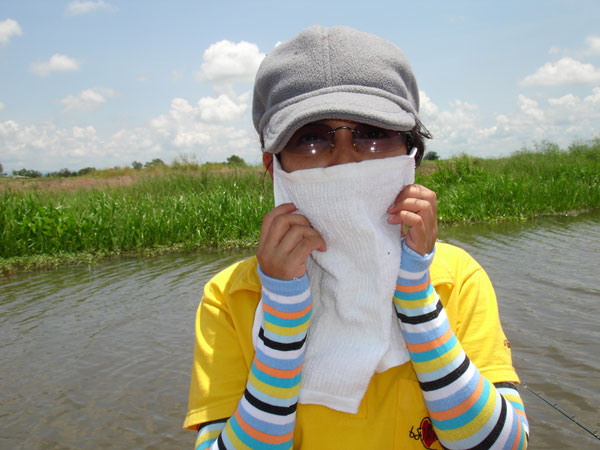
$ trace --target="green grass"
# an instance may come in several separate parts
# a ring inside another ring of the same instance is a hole
[[[600,207],[600,138],[588,144],[572,145],[568,151],[561,151],[552,143],[542,143],[534,151],[524,150],[517,152],[510,157],[495,159],[481,159],[464,156],[451,160],[438,162],[436,170],[427,176],[418,177],[418,181],[436,192],[438,197],[438,218],[441,223],[472,222],[493,222],[503,220],[521,220],[538,216],[588,210]]]
[[[137,172],[132,186],[47,190],[42,182],[32,182],[29,188],[5,189],[0,194],[0,271],[4,273],[76,263],[91,263],[111,255],[128,254],[150,255],[176,249],[253,247],[258,241],[262,216],[272,208],[272,186],[268,176],[255,168],[223,171],[221,166],[208,168],[187,164],[180,164],[169,167]],[[449,160],[425,163],[417,175],[417,181],[435,191],[438,196],[438,217],[441,224],[468,222],[492,222],[504,220],[523,220],[537,216],[595,209],[600,206],[600,138],[587,143],[574,144],[565,151],[546,141],[533,150],[523,150],[508,158],[484,159],[463,156]],[[93,177],[109,177],[102,170]]]
[[[44,255],[77,255],[105,255],[128,253],[151,253],[171,248],[182,250],[200,247],[250,247],[258,241],[259,228],[262,218],[272,207],[271,182],[256,170],[243,170],[227,172],[166,170],[140,176],[132,186],[85,190],[46,192],[40,189],[26,190],[6,190],[0,194],[0,207],[4,212],[0,218],[0,265],[6,270],[23,267],[29,264],[22,258]],[[7,261],[16,257],[21,260]],[[44,266],[35,262],[34,266]]]

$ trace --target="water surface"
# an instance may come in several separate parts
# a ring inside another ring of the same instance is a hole
[[[93,268],[76,267],[0,279],[0,347],[3,355],[0,371],[0,448],[54,449],[139,448],[193,448],[194,433],[182,430],[192,360],[194,317],[204,284],[215,272],[252,252],[167,255],[147,260],[135,258],[114,260]],[[600,214],[551,218],[526,223],[444,228],[440,238],[466,248],[486,269],[496,289],[504,329],[512,345],[514,362],[521,380],[593,429],[600,427],[600,313],[599,296]],[[599,443],[530,393],[521,388],[532,429],[532,449],[594,448]]]

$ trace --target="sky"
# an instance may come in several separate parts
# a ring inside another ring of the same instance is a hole
[[[463,153],[484,157],[506,156],[524,147],[533,148],[547,139],[565,148],[574,141],[586,141],[600,135],[600,4],[597,0],[441,1],[301,1],[103,0],[85,1],[31,0],[0,0],[0,161],[6,173],[23,168],[44,172],[88,167],[107,168],[160,159],[169,164],[178,158],[199,162],[222,162],[234,154],[253,164],[261,163],[260,145],[251,120],[252,88],[255,73],[265,54],[309,25],[345,25],[378,35],[397,44],[407,56],[418,81],[421,99],[420,118],[434,136],[427,148],[446,158]]]

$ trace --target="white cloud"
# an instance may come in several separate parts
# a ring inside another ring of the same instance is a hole
[[[452,101],[449,109],[443,110],[436,105],[423,90],[420,94],[421,102],[420,113],[421,120],[433,135],[436,142],[443,142],[447,145],[454,146],[462,145],[463,147],[472,140],[477,130],[477,123],[480,119],[479,115],[478,106],[459,100]]]
[[[519,109],[508,116],[504,115],[497,117],[497,124],[500,134],[521,140],[524,144],[544,139],[556,142],[560,145],[566,146],[576,139],[589,139],[593,134],[598,132],[600,120],[600,88],[596,87],[592,90],[592,94],[582,99],[574,94],[568,94],[558,98],[549,98],[547,102],[541,103],[520,94],[518,98]]]
[[[91,13],[98,11],[115,12],[118,8],[102,0],[97,1],[74,1],[69,4],[66,9],[66,14],[71,16],[80,15]]]
[[[89,88],[91,89],[86,89],[74,95],[70,95],[60,100],[60,103],[64,105],[64,112],[75,111],[90,111],[98,108],[107,101],[108,98],[113,97],[116,93],[113,89],[107,88]]]
[[[538,103],[534,100],[520,94],[518,97],[517,103],[522,113],[538,121],[544,121],[544,112],[538,107]]]
[[[200,117],[203,121],[210,122],[230,122],[240,119],[248,107],[247,98],[240,103],[233,102],[228,96],[220,95],[218,98],[206,97],[199,100],[198,105],[200,112]]]
[[[419,110],[421,116],[429,117],[433,118],[438,113],[439,109],[432,101],[428,96],[425,91],[419,91],[420,97],[420,112]]]
[[[591,35],[586,37],[585,42],[585,48],[569,48],[557,46],[553,46],[549,49],[548,54],[555,57],[566,56],[579,59],[587,57],[600,56],[600,36],[596,35]]]
[[[4,46],[8,44],[10,40],[13,36],[22,36],[22,30],[18,22],[12,19],[7,19],[0,22],[0,43]]]
[[[572,94],[568,94],[558,99],[552,98],[548,99],[548,103],[552,105],[556,105],[568,107],[572,107],[576,104],[577,104],[579,100],[580,99]]]
[[[534,142],[546,139],[555,142],[564,148],[575,140],[588,139],[600,132],[600,87],[594,87],[589,95],[582,98],[570,93],[557,98],[541,99],[534,99],[521,94],[517,96],[514,110],[508,113],[498,114],[493,118],[484,117],[477,106],[458,100],[449,104],[448,108],[442,108],[435,104],[425,92],[421,92],[421,106],[420,117],[425,126],[432,132],[434,139],[428,143],[428,148],[437,152],[444,158],[464,152],[479,156],[496,156],[507,155],[524,146],[531,146]]]
[[[246,93],[232,100],[229,96],[221,95],[218,97],[206,97],[199,99],[196,106],[191,106],[186,99],[176,98],[172,100],[170,111],[166,114],[154,120],[165,120],[166,116],[171,121],[181,124],[192,122],[216,123],[233,122],[241,119],[249,106],[249,94]]]
[[[600,87],[595,87],[592,92],[592,94],[584,99],[584,101],[590,104],[596,105],[600,105]]]
[[[202,147],[204,153],[203,157],[212,160],[221,160],[219,155],[228,152],[241,151],[240,156],[251,156],[256,150],[257,140],[249,130],[237,126],[225,125],[225,123],[238,121],[243,117],[248,108],[248,93],[234,99],[221,94],[218,98],[209,97],[201,98],[194,107],[187,100],[180,98],[173,99],[169,112],[154,119],[149,123],[153,133],[159,136],[169,145],[180,150],[191,151]],[[249,125],[249,120],[245,121]]]
[[[5,108],[5,104],[4,103],[0,101],[0,110],[3,110]]]
[[[555,63],[546,63],[533,74],[527,76],[519,83],[523,86],[553,86],[569,84],[591,84],[600,82],[600,69],[595,68],[592,64],[586,64],[569,57],[564,57]]]
[[[586,54],[592,56],[596,55],[600,55],[600,36],[588,36],[586,39],[586,43],[588,47],[586,51]]]
[[[7,171],[24,167],[44,171],[68,167],[74,169],[89,166],[100,168],[127,165],[135,160],[145,162],[157,157],[169,163],[182,153],[194,155],[200,162],[223,161],[233,153],[253,163],[261,160],[258,139],[250,124],[249,111],[249,92],[235,98],[222,95],[201,98],[194,104],[183,98],[174,98],[168,110],[143,126],[123,129],[101,137],[93,126],[81,125],[68,128],[58,128],[53,123],[21,124],[11,120],[0,122],[0,146],[3,150],[2,163]],[[564,147],[577,139],[588,139],[600,132],[600,87],[595,87],[586,95],[578,96],[571,93],[554,98],[532,98],[522,94],[516,97],[513,110],[488,118],[477,105],[458,99],[445,106],[437,105],[425,92],[421,92],[421,119],[434,135],[434,139],[428,143],[428,148],[445,157],[465,152],[479,156],[502,156],[546,138]],[[113,95],[114,91],[95,88],[74,94],[71,102],[64,101],[65,109],[69,104],[73,110],[97,107]]]
[[[14,121],[0,122],[0,144],[4,150],[3,159],[14,168],[31,168],[41,170],[55,170],[73,163],[85,166],[87,161],[103,156],[103,148],[102,143],[93,126],[60,129],[50,123],[23,126]]]
[[[195,105],[182,98],[174,98],[167,112],[148,122],[145,126],[123,129],[106,136],[100,136],[93,126],[79,126],[68,128],[59,128],[51,123],[24,125],[12,120],[0,122],[0,146],[3,150],[3,164],[6,170],[19,169],[23,167],[44,171],[68,167],[74,169],[89,166],[101,168],[128,165],[133,161],[148,161],[157,157],[168,163],[183,153],[192,154],[200,161],[225,161],[228,156],[235,154],[254,164],[260,159],[258,138],[252,128],[248,112],[250,94],[246,93],[234,98],[223,96],[201,98]],[[60,101],[70,110],[90,109],[100,105],[115,92],[106,88],[86,89]]]
[[[224,40],[211,45],[204,53],[201,69],[196,75],[198,81],[210,81],[219,84],[230,84],[253,81],[257,70],[261,62],[265,55],[259,52],[257,45],[243,41],[236,43]]]
[[[65,55],[59,54],[55,54],[46,62],[42,62],[31,64],[31,71],[40,76],[44,76],[48,75],[52,72],[66,72],[79,70],[80,66],[80,62]]]

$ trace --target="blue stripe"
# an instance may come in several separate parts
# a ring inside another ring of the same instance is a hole
[[[414,286],[426,282],[429,274],[429,272],[425,272],[423,276],[421,278],[415,279],[406,279],[404,278],[400,275],[398,275],[397,280],[397,284],[403,286]],[[411,271],[406,271],[409,272]]]
[[[279,311],[286,312],[296,312],[301,311],[308,307],[312,302],[312,295],[308,295],[308,297],[303,301],[299,303],[284,303],[278,302],[268,297],[267,293],[263,289],[262,294],[262,299],[264,303],[270,306]]]
[[[429,372],[425,372],[419,373],[418,378],[420,382],[429,382],[437,380],[447,375],[459,367],[462,363],[464,361],[465,355],[464,351],[462,351],[457,358],[453,359],[450,363],[437,370]]]
[[[221,430],[225,427],[226,423],[225,421],[220,421],[222,422],[216,422],[210,423],[199,428],[198,435],[202,433],[217,430]]]
[[[518,450],[523,450],[527,447],[525,447],[526,439],[525,430],[526,429],[522,428],[521,433],[520,442]]]
[[[475,433],[461,440],[442,442],[445,447],[452,448],[469,448],[474,447],[479,444],[491,433],[499,419],[501,410],[501,405],[497,404],[489,420],[483,424],[481,426]],[[451,442],[448,444],[445,442]]]
[[[435,425],[441,430],[445,430],[456,429],[469,423],[481,412],[488,400],[490,389],[490,384],[486,379],[484,382],[484,388],[478,400],[466,411],[462,414],[454,418],[446,420],[438,421],[432,419]]]
[[[471,378],[461,389],[450,395],[441,399],[427,402],[427,406],[430,411],[435,412],[443,411],[449,408],[449,405],[458,405],[467,399],[476,388],[478,384],[481,374],[475,369]]]
[[[520,410],[520,411],[525,412],[524,407],[520,404],[516,402],[509,402],[514,408]]]
[[[511,426],[510,433],[507,443],[508,445],[512,446],[512,444],[516,441],[517,437],[519,418],[516,413],[515,411],[513,415],[513,420],[511,424],[509,425]],[[507,407],[510,407],[508,401],[507,403]]]
[[[423,352],[411,352],[411,358],[413,362],[427,362],[435,359],[440,357],[444,355],[451,350],[457,345],[457,339],[455,335],[452,335],[448,341],[441,345],[430,350]]]
[[[261,391],[250,383],[247,383],[246,389],[255,397],[263,402],[271,405],[285,407],[289,407],[297,403],[297,396],[287,399],[273,397]]]
[[[284,443],[275,445],[273,444],[268,444],[257,440],[253,438],[243,431],[243,430],[232,415],[230,421],[231,427],[237,436],[244,444],[253,449],[260,450],[289,450],[290,446],[290,441]]]
[[[302,325],[303,324],[310,320],[310,313],[303,316],[299,318],[293,319],[283,319],[266,312],[264,312],[264,321],[277,326],[291,328]]]
[[[273,341],[286,344],[298,342],[302,341],[307,334],[306,330],[300,333],[293,335],[288,336],[275,333],[271,332],[267,329],[263,329],[265,337]]]
[[[291,359],[285,359],[273,358],[265,354],[260,346],[256,350],[256,356],[258,360],[267,365],[271,367],[283,370],[291,370],[295,369],[303,363],[304,355],[303,351],[297,358]]]
[[[288,389],[295,387],[300,383],[301,377],[301,373],[297,375],[292,378],[281,378],[272,376],[265,373],[260,370],[252,362],[251,370],[254,376],[259,380],[264,383],[274,387]]]
[[[434,291],[432,284],[430,283],[426,289],[420,291],[409,293],[411,292],[403,292],[396,289],[394,295],[397,299],[408,301],[421,300],[425,298],[430,296]]]
[[[238,411],[246,423],[247,423],[253,428],[262,432],[267,433],[273,435],[280,436],[289,433],[294,430],[295,422],[293,421],[285,425],[279,425],[261,420],[256,417],[251,415],[251,413],[243,408],[240,403],[238,407]]]
[[[215,438],[216,439],[212,439],[203,442],[198,445],[195,450],[205,450],[209,448],[217,439]]]
[[[420,308],[400,308],[395,302],[394,304],[396,311],[401,313],[407,316],[412,317],[418,316],[429,313],[435,310],[436,306],[439,301],[437,302],[433,302],[426,304]],[[445,314],[445,310],[442,311],[438,317],[442,317],[442,314]]]
[[[407,343],[412,344],[420,344],[428,342],[444,334],[450,327],[449,322],[444,320],[438,327],[433,329],[420,332],[409,332],[403,329],[403,335]]]
[[[261,283],[261,285],[274,292],[280,292],[287,296],[292,296],[300,294],[310,288],[309,285],[308,275],[304,274],[301,278],[289,280],[281,280],[269,277],[270,276],[265,275],[259,264],[257,270]]]

